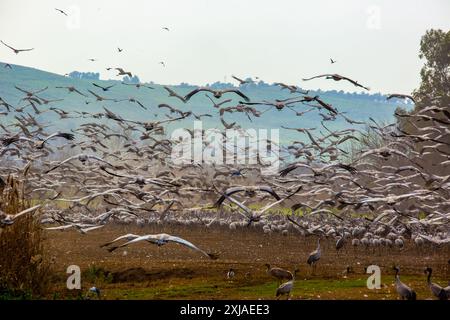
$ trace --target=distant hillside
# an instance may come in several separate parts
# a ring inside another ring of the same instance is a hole
[[[158,104],[166,103],[180,109],[198,114],[208,113],[212,114],[213,118],[203,118],[204,127],[209,128],[213,127],[222,128],[217,109],[213,108],[211,102],[202,94],[195,95],[186,105],[174,97],[169,97],[162,85],[150,84],[155,90],[123,85],[120,80],[89,80],[66,77],[36,69],[12,64],[12,69],[0,67],[0,97],[14,106],[19,105],[19,101],[24,94],[13,87],[18,86],[24,89],[35,90],[48,87],[40,96],[46,99],[63,99],[65,100],[49,104],[46,108],[51,106],[70,111],[102,112],[104,106],[126,119],[145,121],[165,118],[168,109],[159,109]],[[335,91],[315,91],[308,95],[319,95],[321,99],[329,103],[352,119],[359,121],[367,121],[369,117],[382,122],[392,122],[394,118],[393,113],[398,106],[408,109],[413,107],[400,101],[386,101],[384,96],[380,94],[370,94],[347,93]],[[271,109],[258,118],[253,118],[251,123],[244,113],[224,114],[227,122],[237,121],[243,128],[278,128],[282,125],[289,127],[320,127],[321,117],[316,110],[299,117],[292,111],[287,109],[282,111]],[[288,91],[267,83],[262,82],[254,84],[241,85],[240,90],[254,101],[284,99],[293,96]],[[39,119],[49,123],[53,128],[65,129],[77,127],[84,119],[71,119],[59,122],[59,117],[53,112],[47,112],[39,115]],[[149,110],[144,110],[134,103],[106,101],[96,102],[94,97],[89,93],[88,89],[104,97],[119,100],[133,97],[143,103]],[[305,139],[303,134],[281,129],[280,136],[282,142]],[[333,121],[326,122],[327,127],[331,129],[339,129],[351,127],[340,117]],[[177,92],[183,95],[192,90],[195,86],[187,84],[169,86]],[[169,126],[168,130],[178,127],[193,127],[193,117]],[[67,90],[54,88],[58,86],[74,86],[88,97],[73,93],[68,94]],[[92,81],[102,86],[116,85],[107,92],[93,86]],[[235,105],[239,100],[233,94],[223,96],[234,100],[225,106]],[[234,84],[214,83],[211,87],[230,87]],[[299,105],[294,108],[298,111],[308,110],[309,106]],[[14,121],[11,117],[2,116],[2,122]],[[258,110],[265,110],[265,107],[258,107]],[[32,112],[30,107],[27,111]]]

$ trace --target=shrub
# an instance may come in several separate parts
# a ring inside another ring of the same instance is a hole
[[[103,268],[102,267],[98,267],[94,264],[91,264],[88,269],[84,275],[84,278],[88,281],[95,284],[111,283],[112,282],[112,278],[113,276],[111,272],[107,271]]]
[[[50,264],[46,256],[43,245],[43,230],[37,218],[33,215],[25,215],[15,220],[13,224],[0,229],[0,299],[7,299],[20,298],[24,299],[35,298],[43,296],[47,293],[51,276],[50,269]],[[0,210],[8,214],[15,214],[30,207],[30,203],[24,198],[23,185],[10,176],[7,180],[6,184],[0,194]]]

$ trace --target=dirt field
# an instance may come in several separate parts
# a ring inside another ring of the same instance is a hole
[[[352,248],[350,242],[337,255],[333,238],[322,242],[322,256],[314,273],[306,263],[309,253],[316,248],[316,237],[305,238],[297,235],[265,234],[254,229],[239,230],[217,227],[206,228],[198,226],[164,226],[108,225],[103,228],[83,235],[76,231],[48,231],[46,245],[54,262],[54,294],[48,297],[56,299],[81,298],[93,284],[101,290],[103,299],[274,299],[278,281],[266,274],[265,263],[292,270],[300,269],[292,294],[291,299],[397,299],[392,266],[396,263],[401,269],[401,279],[415,290],[419,299],[433,298],[426,284],[426,277],[423,271],[426,266],[433,266],[433,281],[445,287],[450,279],[449,247],[433,248],[426,246],[418,248],[407,244],[404,249],[392,248]],[[110,253],[99,245],[126,233],[146,234],[163,232],[181,236],[206,251],[220,254],[219,259],[211,260],[181,245],[170,243],[161,247],[145,243],[139,243]],[[382,289],[370,291],[366,286],[368,275],[363,268],[372,264],[380,265],[382,272]],[[67,290],[65,286],[67,277],[66,268],[70,265],[79,265],[82,271],[82,290]],[[236,270],[236,276],[231,280],[226,279],[226,273],[230,267]],[[346,274],[347,265],[353,269],[352,273]]]

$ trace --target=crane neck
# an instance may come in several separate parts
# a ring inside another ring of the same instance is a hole
[[[427,277],[427,281],[429,285],[431,283],[431,279],[432,271],[431,270],[427,270],[428,276]]]
[[[395,271],[395,277],[396,281],[400,281],[399,275],[399,271],[397,268]]]

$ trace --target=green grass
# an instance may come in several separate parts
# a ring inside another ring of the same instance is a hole
[[[115,288],[109,291],[108,292],[108,297],[115,299],[130,299],[134,300],[151,299],[182,299],[208,297],[214,296],[217,292],[217,288],[213,285],[209,284],[193,283],[191,284],[187,284],[175,286],[171,285],[142,287],[134,288]]]
[[[98,267],[95,265],[91,265],[85,273],[83,273],[83,278],[90,282],[98,284],[102,284],[111,283],[113,279],[113,277],[112,273],[108,272],[105,271],[102,267]]]
[[[161,299],[274,299],[278,285],[277,281],[267,278],[262,278],[251,280],[236,279],[232,281],[221,279],[204,279],[194,278],[187,281],[179,279],[174,279],[167,281],[161,281],[134,283],[103,283],[100,288],[105,299],[125,299],[138,300]],[[357,275],[347,278],[333,278],[327,279],[309,278],[305,279],[300,277],[295,283],[291,295],[293,299],[397,299],[392,275],[382,276],[382,288],[378,290],[369,290],[366,286],[367,277],[363,275]],[[418,295],[418,299],[424,299],[433,298],[422,276],[414,275],[403,275],[401,281],[412,286]],[[81,294],[72,294],[68,296],[55,292],[54,298],[79,299]],[[446,283],[445,279],[434,279],[438,283]]]

